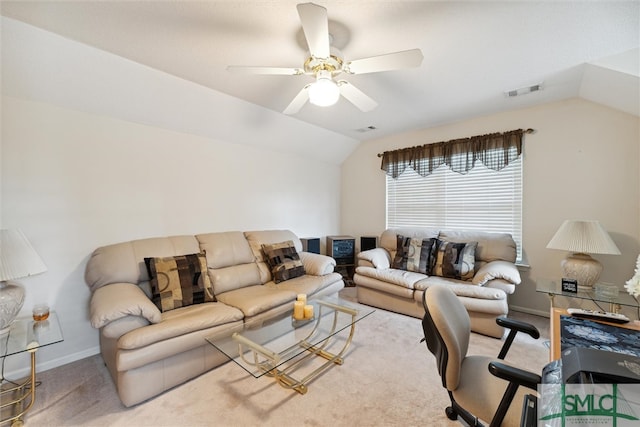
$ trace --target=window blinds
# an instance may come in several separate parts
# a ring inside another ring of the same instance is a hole
[[[500,171],[490,170],[479,161],[467,174],[453,173],[447,165],[441,165],[430,175],[423,177],[419,175],[412,169],[408,168],[395,179],[387,175],[386,179],[387,195],[387,228],[396,227],[428,227],[510,233],[516,242],[518,250],[518,261],[522,260],[522,159],[518,158]]]

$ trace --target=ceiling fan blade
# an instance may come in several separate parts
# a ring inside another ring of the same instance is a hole
[[[299,68],[270,67],[253,66],[228,66],[227,70],[231,72],[245,74],[275,75],[298,75],[305,74],[303,70]]]
[[[306,3],[302,4],[298,4],[297,7],[302,26],[311,55],[317,58],[329,58],[330,54],[330,48],[327,11],[324,7],[311,3]]]
[[[290,115],[292,114],[296,114],[308,100],[309,98],[308,90],[311,84],[309,84],[303,87],[303,88],[296,96],[286,108],[282,113]]]
[[[366,58],[356,60],[348,62],[346,66],[346,72],[354,74],[360,74],[387,71],[399,69],[417,67],[422,63],[423,55],[420,49],[409,50],[392,53]]]
[[[346,81],[342,80],[338,82],[341,95],[353,104],[363,112],[367,112],[372,110],[376,108],[378,103],[354,86]]]

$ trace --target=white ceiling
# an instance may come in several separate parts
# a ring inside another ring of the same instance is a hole
[[[322,108],[308,104],[293,117],[359,140],[364,140],[498,112],[579,96],[638,115],[640,109],[638,49],[640,45],[640,1],[506,2],[452,2],[372,0],[314,1],[328,9],[329,27],[336,45],[349,60],[420,47],[425,57],[421,68],[344,77],[378,102],[379,107],[364,114],[342,98],[334,107]],[[24,22],[278,112],[282,111],[305,84],[311,81],[310,76],[277,76],[237,75],[226,71],[227,65],[247,65],[301,67],[306,55],[306,47],[294,1],[128,1],[116,2],[4,1],[0,5],[2,15]],[[503,92],[539,83],[543,83],[543,90],[518,97],[506,97]],[[366,132],[360,131],[370,126],[378,129]]]

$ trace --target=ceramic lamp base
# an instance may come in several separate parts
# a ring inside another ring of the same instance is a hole
[[[591,255],[580,253],[575,253],[570,255],[561,262],[563,277],[577,280],[578,288],[580,290],[592,290],[594,285],[598,280],[603,268],[601,263],[590,256]]]
[[[25,294],[24,289],[21,285],[11,282],[0,282],[0,335],[5,334],[8,332],[12,323],[20,311],[24,303]]]

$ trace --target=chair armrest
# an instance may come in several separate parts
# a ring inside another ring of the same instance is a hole
[[[317,276],[322,276],[334,272],[336,261],[332,258],[328,256],[309,252],[300,252],[299,255],[305,269],[306,274]]]
[[[490,423],[490,427],[496,427],[501,426],[504,419],[515,396],[519,386],[524,386],[530,389],[537,390],[537,386],[541,383],[541,376],[512,366],[497,362],[489,362],[488,369],[492,375],[509,382],[498,407]]]
[[[386,269],[390,268],[391,263],[390,254],[383,248],[376,248],[358,253],[357,258],[360,260],[368,261],[370,263],[377,269]]]
[[[539,330],[533,325],[529,323],[506,317],[500,317],[495,320],[497,324],[504,327],[518,332],[522,332],[526,333],[535,339],[538,339],[540,336]]]
[[[537,390],[537,386],[540,384],[542,380],[540,375],[515,367],[498,362],[490,362],[488,368],[491,374],[497,377],[518,385],[524,386],[530,389]]]
[[[95,290],[92,296],[90,304],[91,325],[95,328],[101,328],[111,322],[131,315],[143,317],[151,323],[157,323],[161,321],[161,312],[156,306],[137,285],[130,283],[115,283],[103,286]]]
[[[505,340],[497,359],[504,359],[506,356],[514,339],[518,332],[523,332],[531,336],[532,338],[537,339],[541,336],[538,330],[535,326],[525,322],[505,317],[499,317],[495,320],[497,324],[510,330],[509,334]]]

